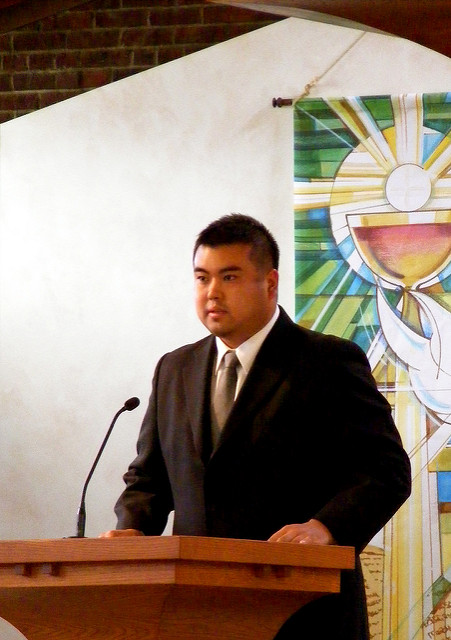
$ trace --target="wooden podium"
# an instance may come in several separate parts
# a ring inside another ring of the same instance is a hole
[[[271,640],[286,619],[309,600],[340,590],[340,570],[354,567],[354,549],[347,547],[306,545],[212,538],[169,536],[102,539],[73,539],[0,542],[0,615],[12,624],[30,640],[192,640]]]

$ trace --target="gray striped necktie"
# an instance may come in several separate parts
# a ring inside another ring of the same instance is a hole
[[[234,351],[227,351],[223,358],[223,370],[219,379],[214,398],[214,408],[217,425],[221,431],[232,408],[235,396],[237,380],[237,368],[239,361]]]

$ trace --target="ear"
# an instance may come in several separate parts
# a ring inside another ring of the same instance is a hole
[[[279,276],[277,269],[271,269],[266,276],[267,287],[268,293],[271,297],[277,296]]]

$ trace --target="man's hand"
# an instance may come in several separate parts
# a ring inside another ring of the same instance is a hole
[[[134,536],[142,536],[145,534],[139,530],[133,529],[126,529],[122,530],[112,530],[102,533],[97,537],[102,538],[125,537]]]
[[[300,524],[293,524],[287,525],[275,533],[269,538],[268,542],[289,542],[305,544],[312,544],[323,545],[336,544],[328,528],[318,520],[312,519],[307,522]]]

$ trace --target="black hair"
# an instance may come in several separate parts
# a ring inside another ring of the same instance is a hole
[[[237,213],[232,213],[218,219],[209,224],[197,237],[194,248],[193,258],[201,245],[212,247],[217,247],[222,245],[241,244],[251,246],[250,259],[260,268],[278,269],[279,261],[279,246],[270,231],[260,222],[249,216]]]

